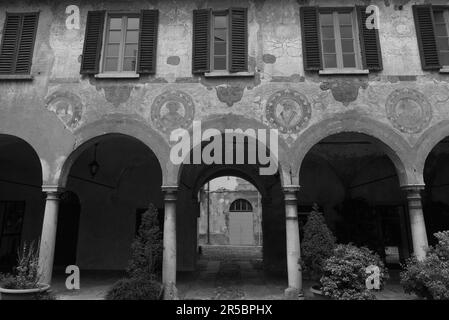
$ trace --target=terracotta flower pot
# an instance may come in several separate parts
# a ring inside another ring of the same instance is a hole
[[[0,286],[0,300],[33,300],[35,299],[35,295],[41,293],[48,291],[50,287],[50,285],[46,284],[39,284],[39,288],[27,289],[9,289],[1,288]]]

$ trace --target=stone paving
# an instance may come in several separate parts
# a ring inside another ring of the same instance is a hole
[[[198,269],[194,272],[185,273],[179,272],[177,283],[179,298],[185,300],[279,300],[284,299],[284,290],[286,286],[286,277],[268,277],[262,270],[262,254],[261,247],[202,246],[202,256],[198,261]],[[103,299],[110,286],[124,274],[118,273],[94,273],[82,273],[81,290],[77,291],[66,291],[64,284],[65,278],[63,274],[55,277],[53,291],[57,294],[57,298],[63,300],[96,300]],[[398,281],[398,272],[391,271],[389,280],[384,290],[376,294],[377,298],[383,300],[403,300],[416,299],[416,297],[404,293]],[[308,289],[312,284],[308,281],[303,281],[305,300],[315,299]]]

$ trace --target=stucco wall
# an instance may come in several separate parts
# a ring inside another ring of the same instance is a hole
[[[384,70],[364,76],[322,76],[303,72],[302,50],[299,15],[299,6],[305,4],[339,6],[364,4],[368,1],[297,1],[293,0],[209,1],[123,1],[79,2],[81,13],[81,29],[67,30],[65,9],[72,1],[49,2],[31,1],[0,2],[0,36],[3,27],[6,11],[41,11],[32,69],[33,81],[0,81],[0,133],[14,135],[27,141],[37,153],[41,163],[43,184],[66,186],[70,166],[77,158],[72,153],[92,138],[109,132],[118,132],[136,137],[150,147],[157,157],[162,168],[162,185],[177,185],[180,174],[169,160],[169,128],[164,127],[160,110],[164,101],[180,100],[186,115],[207,125],[231,128],[276,128],[281,130],[280,142],[281,178],[284,184],[298,184],[302,161],[310,149],[320,140],[331,134],[346,131],[355,131],[370,135],[381,141],[385,152],[392,158],[401,185],[424,183],[423,174],[425,159],[436,143],[449,134],[449,77],[435,72],[423,72],[421,67],[411,6],[414,2],[403,0],[383,0],[371,1],[380,8],[380,31]],[[128,10],[155,8],[160,12],[156,74],[135,80],[101,80],[79,74],[87,12],[92,9]],[[226,8],[232,5],[246,6],[249,10],[249,66],[255,77],[243,78],[208,78],[193,76],[191,72],[192,10],[205,7]],[[272,110],[282,97],[297,102],[303,112],[287,130]],[[181,216],[179,220],[190,236],[179,235],[178,244],[196,234],[195,221]],[[57,116],[56,107],[61,100],[70,105],[71,117]],[[195,247],[193,243],[191,248],[180,253],[190,265]],[[411,112],[403,112],[400,104],[408,100]],[[273,199],[275,205],[282,206],[282,199]],[[431,1],[436,4],[446,1]]]

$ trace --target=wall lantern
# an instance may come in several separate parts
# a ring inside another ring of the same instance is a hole
[[[96,157],[97,159],[97,148],[98,144],[97,142],[94,146],[94,157],[93,161],[89,163],[89,170],[92,178],[96,178],[95,177],[98,172],[100,168],[99,162],[98,164]]]

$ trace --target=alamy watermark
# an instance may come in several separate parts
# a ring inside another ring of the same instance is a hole
[[[215,164],[260,164],[259,171],[260,175],[272,175],[276,173],[278,169],[278,142],[279,134],[277,129],[247,129],[244,131],[241,129],[225,129],[224,133],[217,129],[210,128],[202,131],[201,125],[201,121],[193,121],[192,138],[189,131],[182,129],[177,129],[171,132],[170,138],[170,142],[175,143],[172,147],[170,153],[170,159],[174,165],[185,164],[204,164],[208,165]]]

